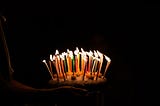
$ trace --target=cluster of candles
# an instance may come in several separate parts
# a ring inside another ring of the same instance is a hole
[[[74,49],[74,52],[68,49],[67,48],[67,52],[64,52],[60,54],[58,50],[57,49],[54,55],[50,54],[50,58],[48,61],[44,60],[43,61],[43,62],[45,65],[51,76],[52,80],[56,80],[55,79],[59,81],[61,79],[63,79],[63,81],[70,80],[82,80],[89,79],[96,80],[99,78],[104,78],[107,72],[107,70],[111,62],[111,59],[107,56],[103,54],[97,50],[86,52],[88,51],[84,51],[81,47],[81,51],[80,52],[77,46],[75,51]],[[102,75],[101,68],[102,70],[102,65],[104,60],[106,60],[105,69]],[[81,78],[78,78],[79,77]]]

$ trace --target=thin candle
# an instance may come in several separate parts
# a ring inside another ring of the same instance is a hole
[[[72,70],[73,75],[74,75],[75,69],[75,63],[74,56],[72,51],[70,51],[70,56],[71,60]]]
[[[87,67],[86,63],[87,65],[87,58],[86,54],[84,54],[84,58],[83,69],[85,72],[85,68]]]
[[[55,61],[56,67],[58,74],[58,76],[60,72],[58,62],[58,58],[57,57],[59,53],[58,50],[56,50],[55,55]]]
[[[52,65],[53,57],[50,53],[50,59],[49,64],[51,72],[53,73],[52,69]]]
[[[86,79],[85,78],[86,70],[87,64],[85,64],[87,60],[86,59],[85,57],[84,59],[84,68],[83,79],[82,80]]]
[[[63,60],[64,62],[64,57],[61,55],[60,54],[60,59],[62,70],[63,73],[64,71],[64,63]]]
[[[53,61],[49,61],[50,72],[52,75],[53,76],[54,75],[52,65],[53,67],[52,62]]]
[[[49,62],[49,66],[51,73],[52,71],[52,65],[50,60]]]
[[[82,68],[82,72],[84,72],[84,67],[85,69],[84,65],[85,67],[85,55],[86,54],[82,53],[82,66],[81,64]]]
[[[71,74],[73,72],[72,69],[72,56],[73,54],[71,50],[69,53],[69,58],[70,70]]]
[[[89,52],[86,52],[87,56],[88,54],[88,60],[89,58],[88,63],[88,67],[87,71],[90,72],[90,56]]]
[[[82,53],[80,51],[79,54],[79,72],[81,72],[81,68],[82,60],[81,61],[82,57]]]
[[[92,68],[94,63],[94,59],[93,52],[90,52],[91,56],[90,61],[90,75],[92,75]]]
[[[91,66],[92,54],[93,54],[91,50],[90,52],[87,52],[87,54],[89,57],[88,68],[88,72],[91,72],[91,68],[90,70]]]
[[[85,56],[83,48],[81,48],[81,70],[83,73],[84,69],[84,54]]]
[[[53,61],[53,56],[54,55],[50,54],[50,60]]]
[[[52,59],[51,57],[50,59],[55,67],[56,69],[56,74],[57,72],[56,76],[57,74],[57,79],[59,82],[59,71],[58,67],[57,60],[55,55],[54,54]],[[54,63],[54,61],[55,61],[55,62]]]
[[[104,72],[103,77],[105,77],[107,70],[111,62],[111,59],[105,55],[104,54],[106,61],[107,59],[107,64]]]
[[[87,73],[89,72],[88,69],[89,57],[87,55],[87,51],[85,54],[86,63],[85,61],[85,69]]]
[[[53,64],[55,67],[56,68],[57,68],[56,65],[55,58],[56,58],[54,54],[52,60],[50,57],[50,60]],[[58,69],[55,70],[58,71]]]
[[[77,72],[80,72],[80,55],[78,47],[76,47],[77,55]]]
[[[96,61],[94,69],[94,74],[95,74],[97,67],[98,62],[99,58],[98,60],[98,55],[94,49],[94,56],[96,57]]]
[[[63,77],[65,82],[66,79],[64,69],[64,64],[63,63],[64,59],[63,55],[60,55],[60,59],[62,71]]]
[[[45,64],[51,76],[52,80],[54,80],[53,74],[52,74],[50,69],[48,65],[47,64],[46,60],[41,61]]]
[[[81,61],[79,60],[81,59],[80,55],[81,55],[78,49],[78,56],[77,54],[78,63],[77,61],[78,67],[78,72],[80,72]]]
[[[97,65],[98,65],[96,71],[97,69],[96,80],[97,80],[100,72],[98,66],[100,67],[100,63],[101,65],[100,60],[98,57],[97,62],[98,60]]]
[[[75,72],[75,57],[72,51],[71,50],[72,54],[72,71],[74,75]]]
[[[71,56],[70,51],[71,50],[67,49],[67,59],[68,69],[68,73],[71,74],[72,70],[72,65],[71,58],[70,54]]]
[[[72,69],[74,75],[75,72],[75,60],[73,55],[72,58],[73,56],[72,61]]]
[[[98,56],[99,54],[100,60],[100,64],[97,74],[96,80],[97,80],[100,72],[101,72],[101,68],[103,63],[103,54],[98,51],[97,52]]]
[[[75,71],[78,72],[78,57],[77,54],[78,56],[78,51],[76,50],[74,51],[75,59]]]
[[[60,60],[60,56],[59,55],[57,56],[58,60],[59,69],[59,73],[60,77],[62,74],[65,81],[64,73],[63,75],[61,64]]]
[[[58,54],[59,54],[58,50],[56,50],[55,55],[55,61],[57,72],[58,78],[59,78],[60,74],[60,70],[58,56],[59,58]],[[59,80],[59,79],[58,79],[58,80]]]
[[[94,68],[94,76],[96,71],[97,73],[97,67],[98,63],[100,60],[97,56],[95,61],[96,61]]]
[[[55,58],[51,53],[50,56],[50,61],[53,62]],[[54,63],[53,65],[55,66]]]
[[[91,74],[92,76],[92,72],[93,73],[96,62],[96,58],[94,56],[93,61],[93,62]]]
[[[62,54],[64,58],[64,61],[65,73],[67,72],[67,62],[66,57],[66,53],[65,52],[63,53]]]
[[[69,74],[70,70],[70,65],[69,58],[69,54],[67,52],[67,57],[66,55],[67,60],[68,72]]]

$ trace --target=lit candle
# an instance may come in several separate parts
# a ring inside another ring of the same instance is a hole
[[[69,49],[67,49],[67,57],[66,55],[67,59],[68,72],[69,74],[71,72],[70,67],[70,61],[69,56],[70,58],[69,53]]]
[[[56,58],[54,54],[51,58],[51,54],[50,56],[50,59],[52,62],[56,69],[56,74],[57,72],[56,76],[57,74],[57,79],[59,82],[59,71]],[[54,63],[54,61],[55,61],[55,62]]]
[[[59,53],[57,49],[55,53],[55,64],[56,64],[57,74],[59,77],[58,78],[60,77],[60,72],[62,72],[60,71],[60,67],[59,67],[59,56],[58,55]],[[59,79],[58,80],[59,80]]]
[[[89,57],[87,56],[87,52],[85,52],[85,69],[88,74],[88,69]]]
[[[111,59],[105,55],[104,54],[106,61],[107,59],[107,64],[103,75],[103,79],[105,77],[107,70],[111,62]]]
[[[57,56],[59,53],[57,49],[54,56],[55,56],[55,60],[56,68],[59,75],[59,71],[58,60]]]
[[[48,65],[47,64],[46,60],[41,61],[45,64],[51,76],[52,80],[54,80],[53,74],[52,73]]]
[[[72,51],[70,51],[70,57],[71,61],[72,71],[71,71],[73,74],[74,76],[75,68],[75,63],[74,56]]]
[[[97,52],[100,58],[100,63],[99,72],[101,72],[101,70],[103,62],[103,54],[98,51]]]
[[[62,71],[61,62],[60,61],[60,57],[61,56],[57,55],[58,62],[59,70],[59,74],[62,78],[62,75],[65,81],[65,77],[63,72]]]
[[[92,69],[94,62],[94,58],[93,53],[94,52],[90,51],[90,75],[92,75]]]
[[[74,75],[75,72],[75,59],[73,54],[72,58],[73,56],[72,61],[72,69]]]
[[[82,80],[86,79],[85,78],[86,71],[87,63],[86,65],[87,60],[84,56],[84,67],[83,71],[84,69],[83,78]]]
[[[52,65],[50,60],[49,62],[49,67],[52,73]]]
[[[91,50],[90,52],[87,52],[87,54],[89,57],[88,68],[88,72],[92,73],[91,72],[91,67],[92,57],[93,59],[92,54],[93,54]]]
[[[59,74],[63,73],[62,72],[61,66],[60,59],[59,55],[57,55],[58,64],[59,68]]]
[[[100,72],[101,72],[101,68],[103,63],[103,54],[98,51],[97,52],[100,58],[100,64],[97,74],[96,80],[97,80]]]
[[[56,65],[55,58],[56,58],[54,54],[53,56],[53,59],[50,58],[50,62],[51,60],[52,62],[56,69]],[[55,70],[58,71],[58,69]]]
[[[96,61],[94,68],[94,76],[97,71],[98,62],[100,61],[100,60],[97,56],[95,61]]]
[[[96,62],[96,58],[94,56],[93,58],[93,62],[91,74],[92,76],[92,72],[93,73]]]
[[[68,72],[69,74],[70,72],[70,65],[69,58],[69,54],[67,52],[66,59],[67,57],[66,61],[67,60]]]
[[[53,66],[55,66],[56,68],[55,59],[55,55],[50,55],[50,61],[52,62]]]
[[[64,69],[64,64],[63,63],[64,59],[63,55],[60,55],[60,59],[61,65],[62,71],[61,69],[63,76],[65,82],[66,79]]]
[[[84,68],[84,54],[82,52],[81,57],[81,72],[85,71],[83,70]]]
[[[84,72],[84,70],[85,62],[84,62],[86,57],[84,56],[86,55],[83,49],[81,47],[81,71]]]
[[[94,49],[94,55],[96,59],[95,61],[96,61],[94,68],[94,75],[97,70],[97,66],[99,59],[98,60],[98,55]]]
[[[50,60],[53,61],[54,60],[52,54],[50,54]]]
[[[72,69],[73,68],[72,65],[73,67],[72,62],[73,55],[72,51],[69,51],[69,58],[70,70],[71,74],[73,72]]]
[[[80,72],[78,70],[79,67],[78,66],[78,51],[77,48],[74,52],[75,58],[75,67],[76,73]]]
[[[53,57],[50,53],[50,59],[49,64],[51,72],[53,73],[52,69],[52,65]]]
[[[67,63],[66,56],[67,54],[65,52],[63,53],[62,54],[64,58],[64,62],[65,70],[65,74],[67,71]]]
[[[63,73],[64,71],[64,62],[63,64],[64,59],[63,55],[60,55],[60,59],[62,70]]]
[[[78,59],[77,64],[77,69],[79,70],[77,70],[79,74],[80,70],[80,55],[78,47],[76,47],[77,53],[77,61]]]

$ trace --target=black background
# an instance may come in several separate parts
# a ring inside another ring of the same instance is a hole
[[[160,63],[156,60],[159,60],[159,33],[159,26],[160,22],[159,19],[160,7],[160,3],[157,1],[145,1],[143,10],[144,12],[142,20],[143,20],[143,25],[144,27],[142,31],[143,31],[144,35],[143,40],[144,38],[143,49],[144,47],[143,54],[143,60],[146,60],[142,62],[145,63],[145,70],[144,72],[145,78],[144,82],[145,81],[144,93],[145,101],[146,103],[155,104],[159,104],[158,98],[157,97],[159,94],[159,83],[158,85],[159,79],[159,71],[156,70],[159,70],[158,64]],[[149,56],[152,58],[147,58],[147,56]]]
[[[148,10],[145,8],[138,8],[135,6],[122,4],[120,5],[119,3],[110,5],[101,3],[100,5],[96,3],[88,3],[84,4],[79,3],[76,5],[55,5],[54,3],[45,5],[45,4],[38,5],[35,3],[31,5],[29,4],[21,3],[25,5],[4,5],[2,9],[3,14],[7,20],[5,25],[5,32],[8,45],[14,70],[14,78],[19,81],[30,86],[37,87],[41,87],[48,81],[49,77],[48,73],[41,69],[40,65],[42,60],[48,57],[50,53],[54,53],[57,48],[60,52],[66,51],[67,48],[73,50],[77,47],[81,48],[81,47],[85,50],[90,50],[96,49],[107,55],[111,58],[112,62],[107,76],[109,80],[108,83],[109,87],[109,91],[105,91],[105,105],[110,104],[117,104],[130,105],[140,104],[144,103],[144,88],[143,90],[144,84],[143,78],[144,72],[142,67],[146,59],[144,55],[146,48],[145,48],[148,43],[144,38],[148,40],[140,31],[142,31],[144,24],[144,17],[141,17],[144,12],[142,12],[143,9]],[[136,94],[138,97],[135,98]],[[143,28],[147,28],[146,26]]]

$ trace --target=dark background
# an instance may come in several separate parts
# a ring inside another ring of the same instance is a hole
[[[144,58],[143,54],[146,48],[144,48],[147,41],[143,40],[143,34],[140,32],[143,21],[141,15],[142,9],[138,9],[131,5],[123,5],[115,4],[111,5],[102,3],[101,5],[95,4],[77,5],[72,6],[68,5],[62,5],[58,6],[54,5],[25,5],[12,6],[8,5],[3,6],[2,10],[2,14],[6,17],[7,20],[4,26],[5,33],[8,45],[10,51],[11,59],[14,70],[14,78],[19,81],[27,85],[37,88],[43,87],[46,83],[50,77],[48,73],[41,69],[41,60],[48,58],[50,53],[55,53],[56,48],[61,52],[66,51],[67,48],[73,50],[77,47],[81,48],[81,47],[85,50],[92,50],[96,49],[107,55],[111,58],[112,62],[109,68],[107,76],[108,78],[108,84],[109,90],[105,92],[105,100],[104,105],[115,104],[131,105],[140,104],[144,103],[143,76],[143,67]],[[138,96],[135,98],[136,94]]]
[[[144,82],[145,87],[144,88],[144,99],[146,103],[155,104],[160,104],[158,98],[156,97],[160,94],[159,89],[159,71],[156,70],[159,70],[159,62],[156,60],[159,60],[159,33],[160,35],[159,28],[160,20],[159,22],[160,15],[159,17],[160,9],[160,5],[159,1],[149,1],[149,0],[144,2],[143,15],[143,19],[142,17],[143,23],[143,27],[144,25],[143,31],[142,29],[144,35],[143,40],[143,60],[146,60],[142,62],[145,64],[144,73],[145,78]],[[151,58],[147,58],[148,55]]]

